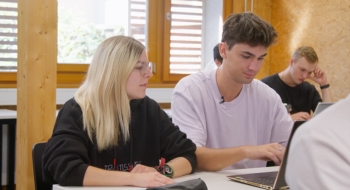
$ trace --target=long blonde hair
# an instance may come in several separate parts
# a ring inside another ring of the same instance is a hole
[[[126,90],[126,83],[128,77],[134,68],[138,60],[145,48],[143,44],[133,38],[125,36],[115,36],[107,39],[99,45],[95,53],[91,64],[88,70],[85,81],[78,89],[75,95],[75,99],[82,109],[84,130],[86,130],[91,141],[97,144],[98,150],[102,151],[112,146],[118,145],[118,140],[122,137],[125,143],[129,138],[129,126],[131,114],[128,96]]]

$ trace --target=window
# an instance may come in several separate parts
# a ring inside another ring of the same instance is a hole
[[[143,44],[147,46],[146,40],[147,32],[147,27],[146,23],[147,17],[147,4],[146,0],[130,0],[130,31],[129,35],[142,42]]]
[[[165,5],[166,13],[166,19],[164,22],[164,58],[163,81],[176,82],[188,74],[194,73],[201,70],[202,56],[202,40],[203,10],[203,0],[172,0],[170,1],[166,1]]]
[[[15,71],[17,67],[17,0],[0,0],[0,70]]]
[[[84,79],[89,63],[96,48],[102,41],[112,35],[121,34],[132,36],[144,43],[147,47],[150,61],[154,63],[153,68],[154,75],[150,80],[150,87],[173,87],[177,81],[188,74],[200,71],[203,60],[203,41],[203,18],[204,0],[89,0],[57,0],[57,4],[53,1],[48,2],[58,9],[58,29],[57,78],[58,88],[75,88],[79,86]],[[16,0],[0,0],[6,8],[1,7],[0,13],[6,12],[0,17],[0,21],[4,21],[1,28],[1,41],[5,44],[0,44],[0,66],[7,69],[11,68],[15,71],[0,71],[0,88],[16,87],[17,78],[16,74],[17,56],[17,7]],[[31,7],[22,7],[29,11]],[[9,31],[5,36],[3,31]],[[6,46],[6,51],[2,48]]]
[[[203,11],[202,6],[202,1],[200,0],[195,1],[179,0],[171,0],[171,10],[167,14],[167,20],[170,20],[170,52],[169,61],[170,73],[175,74],[191,74],[200,71],[201,67],[202,28],[202,15]]]
[[[70,0],[58,0],[58,53],[57,57],[58,63],[57,72],[58,87],[78,87],[84,79],[89,64],[98,45],[105,39],[113,35],[125,35],[132,36],[146,44],[146,24],[147,0],[96,0],[75,0],[73,5]]]
[[[73,4],[71,0],[58,0],[58,53],[57,57],[58,63],[90,63],[97,46],[105,39],[114,35],[123,35],[132,36],[145,44],[146,40],[145,35],[146,29],[146,0],[103,0],[75,0]]]

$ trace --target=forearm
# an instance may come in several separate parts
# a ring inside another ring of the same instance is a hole
[[[328,88],[324,89],[321,89],[322,95],[322,101],[325,102],[333,102],[332,97],[330,91],[330,89]]]
[[[244,155],[243,147],[238,147],[222,149],[213,149],[202,147],[197,147],[196,153],[197,157],[198,166],[197,167],[198,170],[212,171],[216,171],[221,170],[226,167],[236,163],[246,158],[245,153]]]
[[[167,163],[169,165],[173,168],[174,172],[173,178],[178,177],[191,173],[192,169],[192,167],[190,163],[187,159],[182,157],[179,157],[172,160]]]
[[[101,169],[91,166],[89,166],[86,171],[85,174],[83,182],[83,186],[115,186],[132,185],[132,176],[133,174],[128,172],[114,171],[110,171]]]

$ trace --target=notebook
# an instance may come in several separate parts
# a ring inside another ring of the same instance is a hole
[[[315,116],[327,108],[333,104],[333,102],[319,102],[317,106],[313,115],[314,116]]]
[[[278,172],[271,172],[257,173],[251,174],[233,175],[227,176],[229,179],[238,182],[266,189],[274,190],[275,189],[288,189],[287,182],[286,184],[285,177],[285,171],[287,163],[287,159],[289,150],[289,145],[292,138],[294,134],[298,127],[307,121],[295,121],[290,135],[282,162]]]

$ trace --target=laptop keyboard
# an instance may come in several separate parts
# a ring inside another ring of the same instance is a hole
[[[274,182],[275,182],[275,178],[258,178],[254,179],[244,179],[251,182],[265,185],[269,186],[273,186]]]

